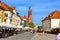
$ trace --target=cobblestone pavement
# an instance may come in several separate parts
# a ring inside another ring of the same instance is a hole
[[[31,40],[34,35],[35,34],[33,34],[29,32],[26,32],[19,34],[15,36],[13,36],[6,38],[1,38],[0,40]]]
[[[40,35],[40,33],[36,33],[35,36],[30,40],[56,40],[56,35],[54,34],[47,34],[45,33],[44,35]]]
[[[46,34],[45,32],[45,35],[40,35],[40,33],[37,33],[33,34],[29,32],[24,32],[26,33],[22,33],[15,36],[13,36],[6,38],[1,38],[0,40],[56,40],[56,35],[52,34]]]

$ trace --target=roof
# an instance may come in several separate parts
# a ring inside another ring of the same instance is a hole
[[[1,7],[5,10],[7,11],[11,9],[12,9],[12,10],[16,8],[13,6],[10,7],[3,2],[0,2],[0,7]]]
[[[14,10],[15,8],[15,6],[10,6],[10,8]]]
[[[41,21],[43,21],[51,19],[55,19],[60,18],[60,11],[57,10],[51,13],[46,17]]]
[[[21,19],[26,19],[28,22],[28,16],[20,16]]]
[[[0,6],[5,10],[9,10],[9,8],[4,2],[0,2]]]

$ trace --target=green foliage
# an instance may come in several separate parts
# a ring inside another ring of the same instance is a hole
[[[38,26],[38,29],[44,28],[42,26]]]
[[[14,29],[13,34],[16,34],[17,33],[16,29]]]
[[[29,25],[29,27],[34,28],[34,26],[35,26],[33,22],[30,22]]]
[[[47,31],[49,30],[44,30],[45,33],[49,32]]]

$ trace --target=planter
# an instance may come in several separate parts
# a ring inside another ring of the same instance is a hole
[[[13,36],[16,36],[16,34],[13,34]]]
[[[16,36],[17,32],[15,29],[13,32],[13,36]]]
[[[2,39],[3,38],[7,37],[5,35],[7,34],[3,33],[2,35]]]

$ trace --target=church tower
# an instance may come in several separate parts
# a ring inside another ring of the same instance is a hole
[[[32,10],[31,6],[29,6],[28,15],[28,21],[29,23],[32,22]]]

